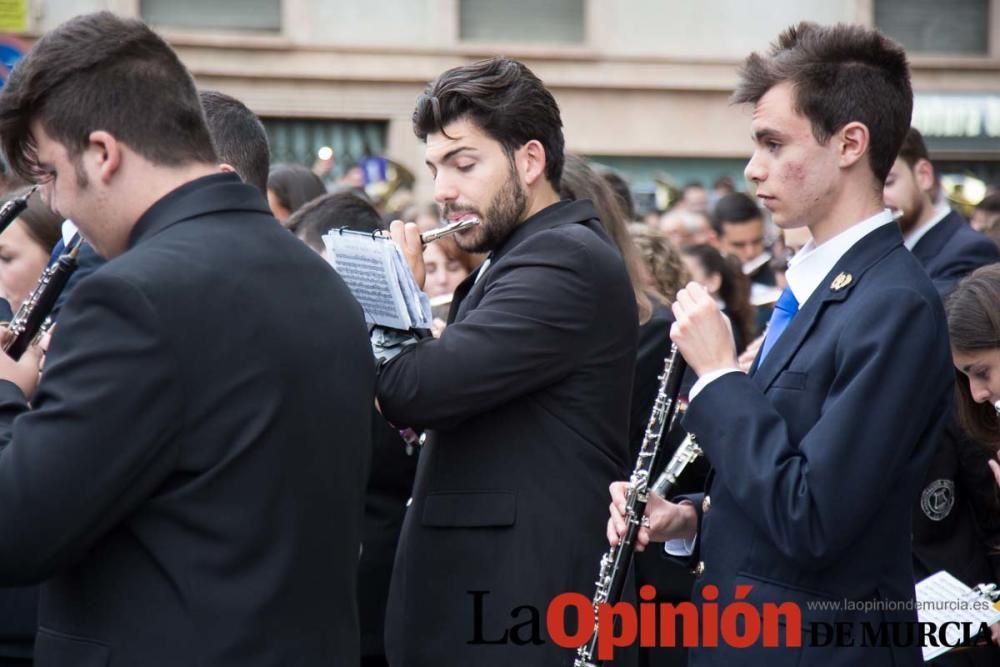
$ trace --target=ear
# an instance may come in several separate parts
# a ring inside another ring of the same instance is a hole
[[[218,165],[220,172],[225,173],[236,173],[239,175],[236,169],[231,165],[227,163],[221,163]]]
[[[521,167],[522,178],[527,186],[532,186],[545,176],[546,162],[545,150],[542,144],[537,140],[529,140],[520,150],[521,156],[519,160]]]
[[[96,172],[101,182],[107,184],[119,169],[122,158],[122,146],[116,138],[106,131],[98,130],[90,133],[88,138],[89,144],[85,152],[92,167]]]
[[[929,160],[920,158],[913,166],[913,171],[916,182],[922,192],[928,193],[934,188],[935,178],[933,166]]]
[[[837,137],[840,143],[839,164],[842,168],[849,168],[866,157],[870,144],[870,137],[868,128],[860,122],[851,122],[846,125],[838,132]]]

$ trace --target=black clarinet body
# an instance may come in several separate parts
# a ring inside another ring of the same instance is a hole
[[[22,196],[9,200],[0,207],[0,234],[27,208],[29,199],[40,186],[36,185]]]
[[[687,364],[674,344],[666,361],[652,411],[635,466],[629,481],[625,513],[626,531],[617,544],[602,557],[593,601],[595,622],[594,631],[590,640],[578,649],[574,667],[598,667],[602,663],[597,657],[597,646],[600,632],[597,621],[599,605],[619,603],[633,558],[637,536],[641,526],[649,496],[652,490],[650,477],[655,470],[662,451],[661,444],[662,435],[674,421],[678,410],[678,399],[682,380],[687,368]]]
[[[31,294],[22,304],[7,327],[9,334],[7,341],[3,346],[4,351],[15,360],[19,359],[35,339],[46,333],[51,326],[50,315],[60,295],[77,266],[77,256],[80,245],[79,240],[68,252],[60,256],[56,263],[46,268]]]

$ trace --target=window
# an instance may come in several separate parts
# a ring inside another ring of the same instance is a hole
[[[283,163],[295,163],[312,166],[317,159],[320,148],[329,147],[336,162],[333,175],[338,176],[350,165],[366,157],[384,155],[387,135],[387,123],[380,121],[361,121],[265,118],[261,119],[269,136],[272,164]]]
[[[874,5],[875,11],[875,24],[877,28],[900,43],[911,53],[925,53],[985,55],[989,52],[990,0],[950,0],[946,3],[936,0],[876,0]]]
[[[155,26],[204,29],[277,31],[281,31],[281,0],[213,0],[209,2],[202,0],[140,0],[140,15],[143,20]]]
[[[584,0],[459,0],[459,35],[461,40],[487,42],[515,42],[569,44],[583,44],[585,39],[584,18]]]

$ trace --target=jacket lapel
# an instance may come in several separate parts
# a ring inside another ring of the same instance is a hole
[[[468,296],[476,282],[476,277],[482,269],[482,265],[463,280],[455,290],[453,296],[448,317],[448,323],[450,324],[460,320],[471,305],[466,303]]]
[[[952,211],[926,233],[914,246],[912,252],[915,257],[925,266],[936,257],[942,248],[956,232],[960,224],[965,224],[956,212]]]
[[[902,241],[898,227],[893,224],[887,224],[875,230],[860,240],[843,255],[803,305],[770,351],[766,359],[761,364],[759,352],[750,371],[752,378],[761,389],[766,391],[795,355],[815,325],[828,304],[845,300],[858,283],[867,269],[894,249],[900,246]]]

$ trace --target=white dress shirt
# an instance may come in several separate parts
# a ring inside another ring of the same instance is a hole
[[[946,203],[940,203],[935,208],[935,213],[933,218],[923,225],[909,232],[904,238],[904,244],[907,249],[912,251],[921,238],[946,217],[951,211],[950,206]]]

